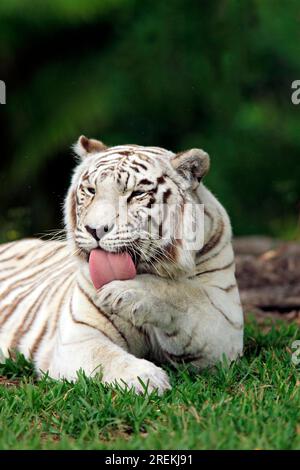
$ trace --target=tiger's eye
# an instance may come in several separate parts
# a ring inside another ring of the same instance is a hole
[[[141,196],[145,194],[145,191],[133,191],[131,194],[131,198],[138,197],[136,196]]]
[[[90,194],[95,195],[96,193],[96,192],[95,188],[91,187],[88,187],[87,190]]]

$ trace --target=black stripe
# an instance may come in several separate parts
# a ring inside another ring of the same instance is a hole
[[[46,286],[41,293],[30,307],[25,316],[22,320],[22,324],[17,329],[14,333],[14,335],[10,343],[9,348],[13,350],[17,349],[21,338],[28,332],[33,323],[37,313],[41,305],[47,296],[50,288]],[[25,325],[24,325],[29,318],[32,313],[32,317],[25,329]]]
[[[203,289],[203,291],[212,305],[218,312],[222,314],[222,315],[232,327],[239,330],[242,329],[243,326],[241,325],[237,325],[229,319],[225,313],[217,306],[215,304],[212,300],[208,293],[207,293],[205,289]]]
[[[132,151],[128,151],[124,150],[124,151],[117,152],[121,155],[128,156],[132,154],[133,152]]]
[[[168,338],[172,338],[177,336],[180,332],[180,330],[175,329],[174,331],[170,332],[164,332],[164,335]]]
[[[60,298],[57,309],[55,317],[51,326],[52,326],[51,330],[50,339],[53,338],[54,334],[55,334],[60,316],[61,311],[65,298],[66,300],[66,295],[71,286],[74,281],[74,279],[71,279],[71,281],[63,292]]]
[[[135,160],[130,163],[133,165],[135,165],[145,170],[148,170],[147,166],[142,163],[138,162]]]
[[[140,171],[138,167],[134,165],[131,165],[131,168],[135,170],[135,172],[140,173]]]
[[[94,303],[92,299],[79,284],[78,282],[77,285],[80,291],[87,299],[90,303],[102,316],[106,318],[106,319],[114,328],[119,334],[124,341],[128,348],[129,351],[129,346],[128,342],[126,338],[123,334],[116,326],[110,318]],[[96,328],[97,330],[102,332],[104,334],[106,334],[101,331],[103,330],[98,330],[98,328]],[[110,337],[109,339],[112,341],[113,341]],[[87,326],[91,326],[93,325],[89,325]]]
[[[169,198],[172,194],[172,193],[171,189],[167,189],[163,194],[163,203],[167,203],[167,202]]]
[[[30,307],[26,314],[24,318],[22,318],[22,324],[15,332],[10,346],[13,350],[17,348],[20,341],[28,332],[33,324],[37,316],[37,314],[43,303],[50,293],[53,297],[61,287],[61,277],[60,273],[56,275],[51,279],[52,282],[58,278],[58,285],[56,284],[55,289],[49,289],[49,285],[46,285],[45,287],[34,302]],[[29,317],[33,311],[32,317],[25,329],[25,324]],[[25,295],[22,300],[26,297]]]
[[[104,336],[108,339],[115,344],[112,338],[111,338],[104,332],[98,328],[88,323],[81,320],[76,319],[74,315],[72,304],[72,296],[70,300],[69,307],[70,315],[74,323],[83,325],[94,329],[100,332]]]
[[[161,176],[157,178],[157,182],[158,184],[162,184],[165,182],[165,178],[164,175],[161,175]]]
[[[128,182],[130,177],[130,173],[128,172],[127,171],[127,176],[126,181],[124,186],[124,190],[126,191],[128,186]]]
[[[221,247],[218,251],[210,256],[207,257],[203,259],[201,258],[196,264],[197,267],[205,263],[206,263],[219,255],[223,250],[224,249],[231,243],[231,240],[227,240]],[[196,256],[197,258],[197,253]]]
[[[234,264],[234,260],[232,260],[229,264],[222,267],[209,270],[204,271],[199,273],[196,273],[195,276],[199,276],[204,275],[206,274],[215,272],[225,270],[233,266]]]
[[[150,181],[148,181],[150,180],[143,178],[145,179],[140,180],[139,183],[141,185],[150,185],[154,183]]]
[[[214,287],[219,289],[223,291],[228,293],[229,292],[233,290],[233,289],[237,287],[237,285],[235,284],[233,284],[226,287],[224,287],[213,285],[209,286],[212,287]]]
[[[204,209],[204,213],[213,223],[214,218],[213,220],[213,217],[207,209],[205,205]],[[201,200],[200,203],[202,203]]]
[[[219,222],[218,226],[215,233],[214,234],[203,247],[200,251],[197,252],[196,256],[202,256],[210,251],[217,246],[217,245],[220,241],[224,233],[225,227],[224,221],[221,219]]]
[[[29,349],[29,358],[34,361],[36,355],[38,351],[40,345],[47,331],[48,327],[48,319],[44,324],[44,325],[41,331],[33,345],[32,348]]]

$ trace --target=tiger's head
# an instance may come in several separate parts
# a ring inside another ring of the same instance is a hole
[[[199,202],[196,196],[198,186],[209,168],[209,155],[201,149],[193,149],[177,154],[159,147],[146,147],[135,145],[126,145],[107,147],[100,141],[81,136],[74,146],[74,150],[80,161],[74,172],[71,185],[65,202],[65,221],[69,240],[76,255],[84,262],[88,261],[90,252],[97,247],[109,252],[129,252],[135,262],[138,272],[149,272],[164,276],[176,277],[181,272],[190,272],[195,268],[194,251],[188,244],[189,232],[201,231],[199,215],[193,209]]]

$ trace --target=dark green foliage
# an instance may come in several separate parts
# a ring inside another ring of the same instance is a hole
[[[300,415],[299,367],[293,364],[291,358],[293,341],[300,338],[297,325],[288,325],[281,323],[265,332],[253,322],[246,327],[245,354],[243,358],[230,366],[221,363],[214,373],[205,370],[200,376],[181,368],[177,371],[169,370],[173,389],[162,397],[153,392],[150,396],[136,396],[130,391],[117,390],[103,385],[96,379],[92,380],[79,372],[77,383],[57,382],[45,376],[39,382],[25,372],[25,376],[18,385],[7,381],[6,385],[0,383],[0,449],[14,448],[103,449],[141,449],[254,449],[300,449],[299,423]],[[0,372],[15,376],[21,364],[19,357],[18,366],[9,361]]]
[[[207,179],[208,184],[229,210],[236,234],[263,232],[289,237],[295,236],[298,211],[300,176],[300,108],[291,103],[291,82],[300,78],[299,43],[299,1],[217,0],[210,1],[186,0],[160,1],[112,0],[46,0],[37,3],[30,0],[2,0],[0,4],[0,78],[7,82],[7,105],[0,108],[1,148],[0,198],[2,203],[0,238],[8,239],[60,226],[60,205],[69,182],[69,175],[73,164],[69,147],[81,133],[102,138],[107,144],[133,143],[161,145],[176,151],[195,146],[205,148],[212,156],[212,170]],[[24,207],[30,214],[20,219],[10,216],[9,207]]]

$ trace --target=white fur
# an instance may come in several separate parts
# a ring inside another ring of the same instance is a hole
[[[156,389],[161,393],[170,388],[169,380],[163,369],[146,359],[151,357],[156,363],[179,363],[181,358],[199,370],[214,365],[225,355],[230,362],[243,353],[243,314],[234,272],[230,222],[224,209],[212,194],[201,184],[197,186],[191,175],[189,183],[171,165],[174,154],[160,149],[165,158],[158,157],[155,179],[160,174],[159,169],[168,175],[173,192],[178,187],[185,191],[190,201],[201,201],[207,210],[204,231],[204,243],[209,245],[219,227],[224,227],[217,243],[197,260],[194,254],[185,249],[185,240],[178,250],[177,266],[160,266],[158,272],[141,272],[132,280],[111,282],[98,291],[94,288],[89,274],[88,263],[82,258],[72,260],[72,253],[77,250],[76,238],[71,228],[71,214],[72,194],[77,191],[81,175],[93,165],[97,156],[86,159],[76,168],[66,204],[65,214],[69,235],[69,243],[55,256],[61,260],[61,289],[51,296],[52,278],[58,270],[47,266],[48,261],[43,261],[48,278],[42,278],[40,285],[27,296],[26,304],[17,306],[11,320],[6,322],[0,331],[0,345],[4,353],[8,354],[16,324],[22,324],[22,319],[41,291],[49,283],[49,292],[39,311],[31,330],[21,339],[18,347],[25,355],[31,357],[32,348],[46,320],[47,325],[34,356],[34,360],[38,370],[47,371],[54,378],[76,379],[77,370],[82,369],[90,376],[101,372],[104,382],[132,387],[139,393],[144,390],[139,379],[148,384],[148,391]],[[110,217],[102,211],[101,196],[97,202],[90,206],[83,204],[82,209],[86,223],[91,224],[98,215],[102,213],[101,223]],[[116,204],[112,180],[100,182],[102,198],[108,198],[112,204]],[[76,226],[90,251],[98,245],[84,232],[83,223]],[[61,242],[41,242],[37,240],[30,242],[42,250],[58,246]],[[8,304],[23,291],[21,287],[0,302],[4,312]],[[8,248],[17,255],[26,252],[29,242],[21,242],[15,247]],[[15,259],[3,262],[3,266],[9,273],[10,266],[15,266]],[[61,304],[61,294],[69,279],[70,285]],[[10,284],[10,278],[1,286],[0,296]],[[58,310],[60,315],[55,331],[55,316]],[[77,144],[77,150],[82,156],[86,152]],[[15,275],[14,283],[20,279],[23,273]],[[205,157],[205,168],[208,168],[207,154],[202,153]],[[50,335],[52,326],[54,333]]]

